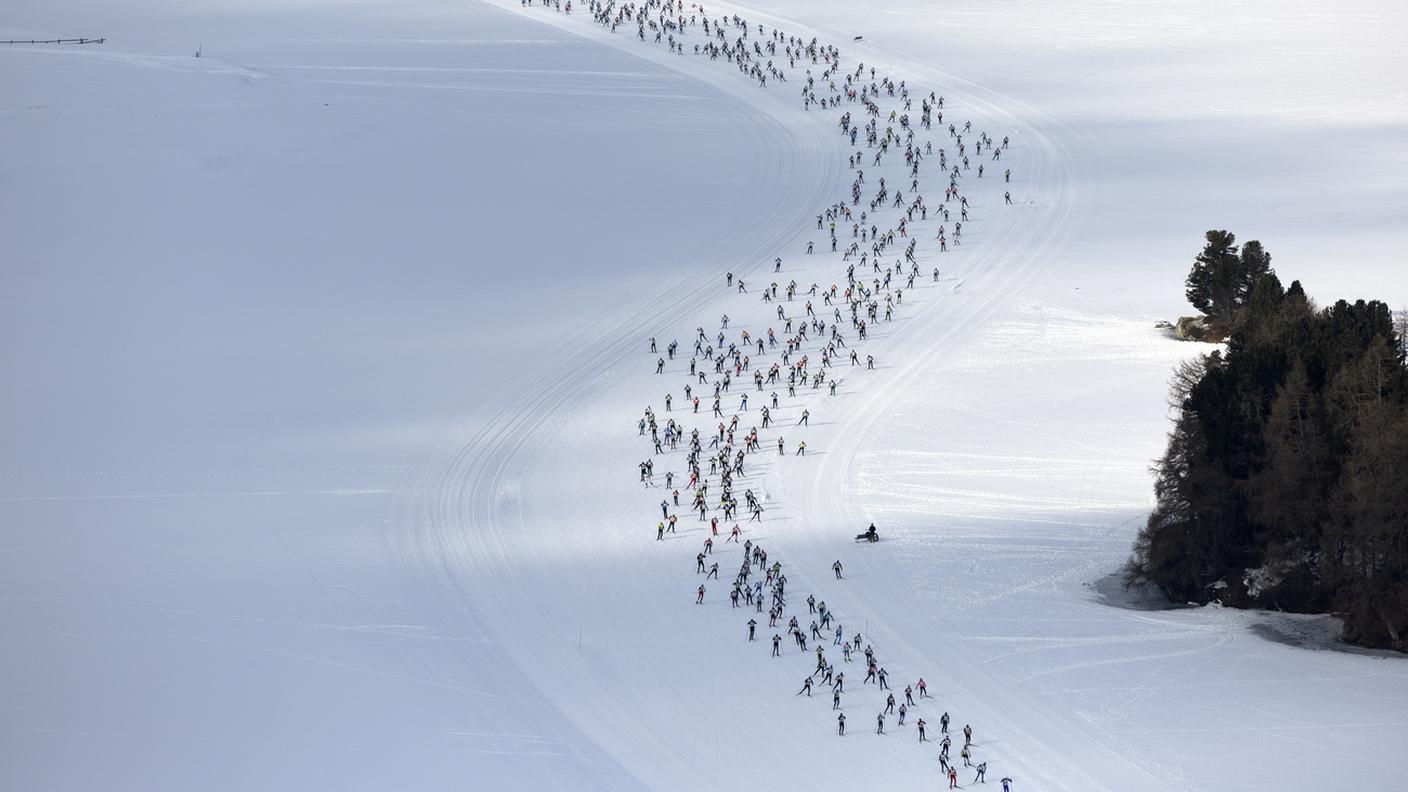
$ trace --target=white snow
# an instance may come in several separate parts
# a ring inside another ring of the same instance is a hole
[[[784,281],[844,283],[844,265],[824,248],[814,215],[851,184],[834,111],[801,110],[798,79],[761,88],[731,67],[597,28],[587,16],[474,0],[192,3],[13,0],[0,15],[0,38],[108,36],[104,46],[0,46],[0,329],[7,386],[0,391],[0,789],[876,789],[938,786],[937,747],[917,745],[911,726],[873,736],[880,699],[847,667],[848,737],[837,739],[828,700],[793,696],[813,662],[794,650],[774,661],[711,580],[706,607],[692,606],[700,528],[682,512],[680,538],[654,542],[661,489],[640,490],[634,466],[650,452],[633,422],[672,388],[679,416],[684,362],[658,378],[646,338],[691,345],[695,327],[761,330],[778,322],[756,293],[781,255]],[[762,6],[708,6],[841,47],[848,68],[858,59],[947,98],[945,116],[1011,139],[1014,207],[1002,207],[999,163],[983,178],[961,248],[939,255],[921,224],[922,283],[860,349],[879,371],[846,375],[835,399],[803,389],[777,413],[789,456],[773,456],[769,429],[743,483],[766,501],[766,521],[744,529],[789,571],[792,611],[813,590],[874,644],[898,689],[922,675],[936,698],[911,715],[971,724],[991,781],[1010,774],[1017,789],[1339,789],[1404,786],[1408,667],[1400,656],[1331,650],[1326,620],[1203,608],[1147,611],[1110,584],[1150,503],[1149,464],[1164,442],[1166,381],[1174,363],[1204,348],[1170,340],[1152,325],[1185,312],[1181,278],[1207,227],[1263,240],[1284,280],[1300,278],[1314,297],[1408,300],[1398,254],[1408,241],[1406,9],[1398,3],[998,1],[970,5],[777,0]],[[873,520],[887,541],[860,547],[850,537]],[[723,577],[738,565],[740,551],[717,540]],[[751,294],[724,289],[724,271],[744,276]]]

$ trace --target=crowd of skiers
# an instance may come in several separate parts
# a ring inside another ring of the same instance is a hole
[[[694,559],[694,604],[706,606],[712,581],[719,581],[729,607],[746,612],[746,641],[758,641],[761,622],[773,658],[790,653],[814,656],[815,664],[795,694],[811,698],[817,687],[829,692],[838,735],[846,734],[846,668],[863,677],[857,695],[879,697],[875,734],[913,726],[919,744],[937,744],[939,766],[951,789],[958,787],[960,770],[974,773],[974,783],[986,781],[987,761],[976,761],[972,726],[964,725],[957,757],[951,755],[950,713],[939,714],[936,734],[918,713],[938,710],[922,677],[904,686],[898,697],[874,647],[860,631],[847,630],[826,602],[809,593],[802,618],[782,562],[745,534],[747,523],[762,522],[766,509],[757,472],[764,447],[776,447],[777,456],[806,456],[805,441],[789,444],[782,433],[807,430],[816,401],[836,396],[845,372],[875,370],[875,357],[858,349],[878,322],[893,322],[907,291],[921,283],[920,258],[933,260],[962,245],[964,227],[980,206],[969,182],[983,178],[985,166],[1002,162],[1003,200],[1011,205],[1011,171],[1002,157],[1012,141],[974,130],[972,121],[945,120],[945,98],[932,91],[924,94],[861,63],[843,69],[839,48],[749,22],[737,15],[709,16],[701,4],[672,0],[586,0],[590,20],[613,32],[624,28],[643,41],[666,46],[671,53],[725,61],[759,85],[796,82],[804,110],[838,111],[837,126],[853,176],[846,198],[822,208],[814,229],[844,267],[844,283],[761,277],[765,284],[726,274],[724,286],[733,295],[769,303],[765,330],[749,330],[722,314],[714,331],[699,325],[687,340],[647,341],[654,373],[668,381],[661,414],[649,405],[637,420],[638,435],[647,439],[653,454],[638,465],[642,484],[664,489],[654,539],[679,538],[681,515],[693,515],[692,535],[704,535]],[[737,568],[721,578],[719,558],[728,544],[736,545]],[[572,0],[520,0],[522,4],[573,13]],[[781,257],[767,265],[770,275],[782,275]],[[943,192],[926,196],[920,179]],[[836,580],[844,580],[839,559],[831,567]],[[816,239],[806,244],[806,255],[815,253]],[[999,779],[1005,792],[1013,779]]]

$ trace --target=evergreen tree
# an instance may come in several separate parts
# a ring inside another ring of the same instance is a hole
[[[1173,599],[1318,612],[1334,609],[1344,617],[1348,640],[1408,649],[1408,374],[1405,318],[1396,318],[1382,302],[1340,302],[1318,311],[1295,280],[1283,289],[1261,244],[1247,241],[1239,250],[1232,233],[1211,230],[1187,280],[1188,298],[1227,334],[1226,350],[1178,368],[1171,388],[1174,423],[1167,450],[1155,466],[1157,504],[1138,536],[1126,579],[1152,583]]]
[[[1237,260],[1237,250],[1234,235],[1224,230],[1208,230],[1205,235],[1206,243],[1202,251],[1196,256],[1194,264],[1186,280],[1186,297],[1193,307],[1210,318],[1219,319],[1223,306],[1230,305],[1229,282],[1227,276]]]
[[[1347,638],[1365,643],[1401,646],[1408,631],[1408,487],[1404,486],[1403,473],[1408,470],[1408,410],[1402,405],[1380,400],[1369,404],[1361,417],[1336,495],[1337,511],[1337,604],[1345,617]]]
[[[1333,464],[1325,432],[1320,422],[1321,409],[1303,368],[1298,362],[1276,394],[1264,432],[1264,451],[1247,485],[1250,516],[1261,529],[1262,564],[1274,568],[1277,586],[1288,589],[1289,602],[1325,601],[1317,571],[1321,532],[1327,513],[1327,492]],[[1273,606],[1285,607],[1275,592],[1266,592],[1265,599]]]
[[[1192,305],[1216,324],[1224,328],[1230,327],[1236,318],[1238,309],[1247,302],[1259,281],[1271,271],[1270,256],[1258,241],[1245,242],[1239,254],[1235,235],[1225,230],[1208,230],[1205,235],[1206,244],[1196,258],[1185,284],[1187,298]]]

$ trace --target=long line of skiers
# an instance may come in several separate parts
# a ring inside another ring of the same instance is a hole
[[[940,767],[951,788],[958,788],[960,767],[974,772],[974,783],[986,782],[987,761],[975,761],[972,726],[965,725],[957,759],[951,756],[950,715],[943,711],[933,740],[927,720],[913,715],[931,699],[922,676],[896,695],[871,643],[858,631],[849,634],[827,603],[808,594],[806,624],[789,612],[788,578],[782,564],[745,534],[745,525],[764,520],[765,500],[743,481],[761,481],[765,446],[776,449],[775,457],[805,457],[806,441],[786,442],[782,431],[805,431],[818,398],[836,397],[847,372],[875,370],[876,358],[857,349],[879,321],[891,322],[903,307],[905,293],[922,281],[919,261],[958,249],[978,200],[964,187],[969,178],[982,179],[987,164],[1003,163],[1003,201],[1011,205],[1011,172],[1002,161],[1011,141],[973,130],[972,121],[944,123],[945,98],[934,93],[911,95],[910,87],[861,64],[843,70],[839,48],[749,22],[737,15],[709,16],[701,4],[672,0],[586,0],[590,20],[612,32],[631,29],[640,40],[666,46],[671,53],[728,62],[759,85],[798,82],[803,110],[840,110],[837,125],[853,175],[846,197],[817,213],[815,229],[844,266],[844,285],[766,277],[751,284],[729,272],[724,279],[730,293],[769,304],[761,333],[722,315],[714,331],[698,326],[687,341],[647,342],[656,375],[684,382],[664,393],[662,415],[648,405],[637,421],[638,436],[647,437],[654,453],[639,464],[640,481],[648,488],[664,487],[655,540],[679,537],[681,515],[691,515],[705,537],[694,559],[695,605],[708,604],[711,581],[722,580],[730,608],[745,611],[747,641],[756,641],[764,617],[773,658],[789,652],[815,655],[815,665],[795,695],[811,697],[815,687],[830,691],[838,735],[846,735],[846,716],[841,704],[848,663],[865,669],[860,688],[884,697],[875,719],[875,734],[913,725],[919,744],[937,743]],[[736,546],[742,558],[729,578],[721,578],[716,543]],[[927,202],[920,185],[921,174],[942,184],[942,200]],[[519,0],[571,15],[572,0]],[[780,277],[784,264],[779,256],[762,269]],[[836,581],[845,579],[839,559],[831,567]],[[805,254],[816,253],[816,239],[806,242]],[[655,456],[668,468],[657,475]],[[920,250],[921,233],[933,241]],[[940,281],[940,269],[932,268],[932,282]],[[1004,792],[1014,781],[1000,778]]]

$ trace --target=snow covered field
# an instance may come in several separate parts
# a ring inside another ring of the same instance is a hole
[[[661,492],[636,483],[636,416],[685,380],[678,360],[658,378],[645,339],[692,341],[695,327],[766,327],[775,307],[755,297],[777,255],[787,280],[845,282],[813,219],[852,182],[834,110],[802,111],[794,82],[762,88],[730,67],[518,2],[99,3],[17,0],[0,14],[0,37],[109,36],[100,48],[0,47],[1,318],[7,379],[0,421],[0,787],[8,789],[539,789],[900,788],[939,783],[935,748],[917,746],[912,728],[871,735],[878,697],[848,693],[851,734],[838,740],[828,703],[792,696],[813,664],[803,652],[772,661],[713,583],[705,608],[691,606],[700,531],[685,512],[679,540],[653,542]],[[974,726],[979,758],[1023,789],[1341,789],[1404,786],[1408,667],[1401,657],[1319,650],[1320,621],[1207,609],[1139,611],[1108,586],[1151,499],[1147,463],[1162,450],[1167,373],[1195,348],[1163,338],[1152,322],[1182,313],[1182,277],[1205,229],[1220,226],[1265,242],[1283,279],[1301,278],[1313,296],[1408,300],[1398,252],[1408,243],[1406,11],[1397,3],[1095,2],[877,5],[817,0],[716,8],[823,42],[948,100],[953,117],[1012,140],[1014,207],[1004,207],[993,162],[959,253],[921,252],[922,271],[941,267],[865,345],[879,371],[846,377],[836,399],[807,394],[777,412],[790,456],[762,458],[746,481],[769,509],[746,533],[788,567],[793,600],[813,590],[875,645],[898,687],[923,675],[937,701],[915,712],[935,725],[939,706]],[[893,541],[859,547],[849,537],[873,519]],[[723,288],[726,270],[755,283],[749,296]],[[718,547],[726,575],[740,555]]]

